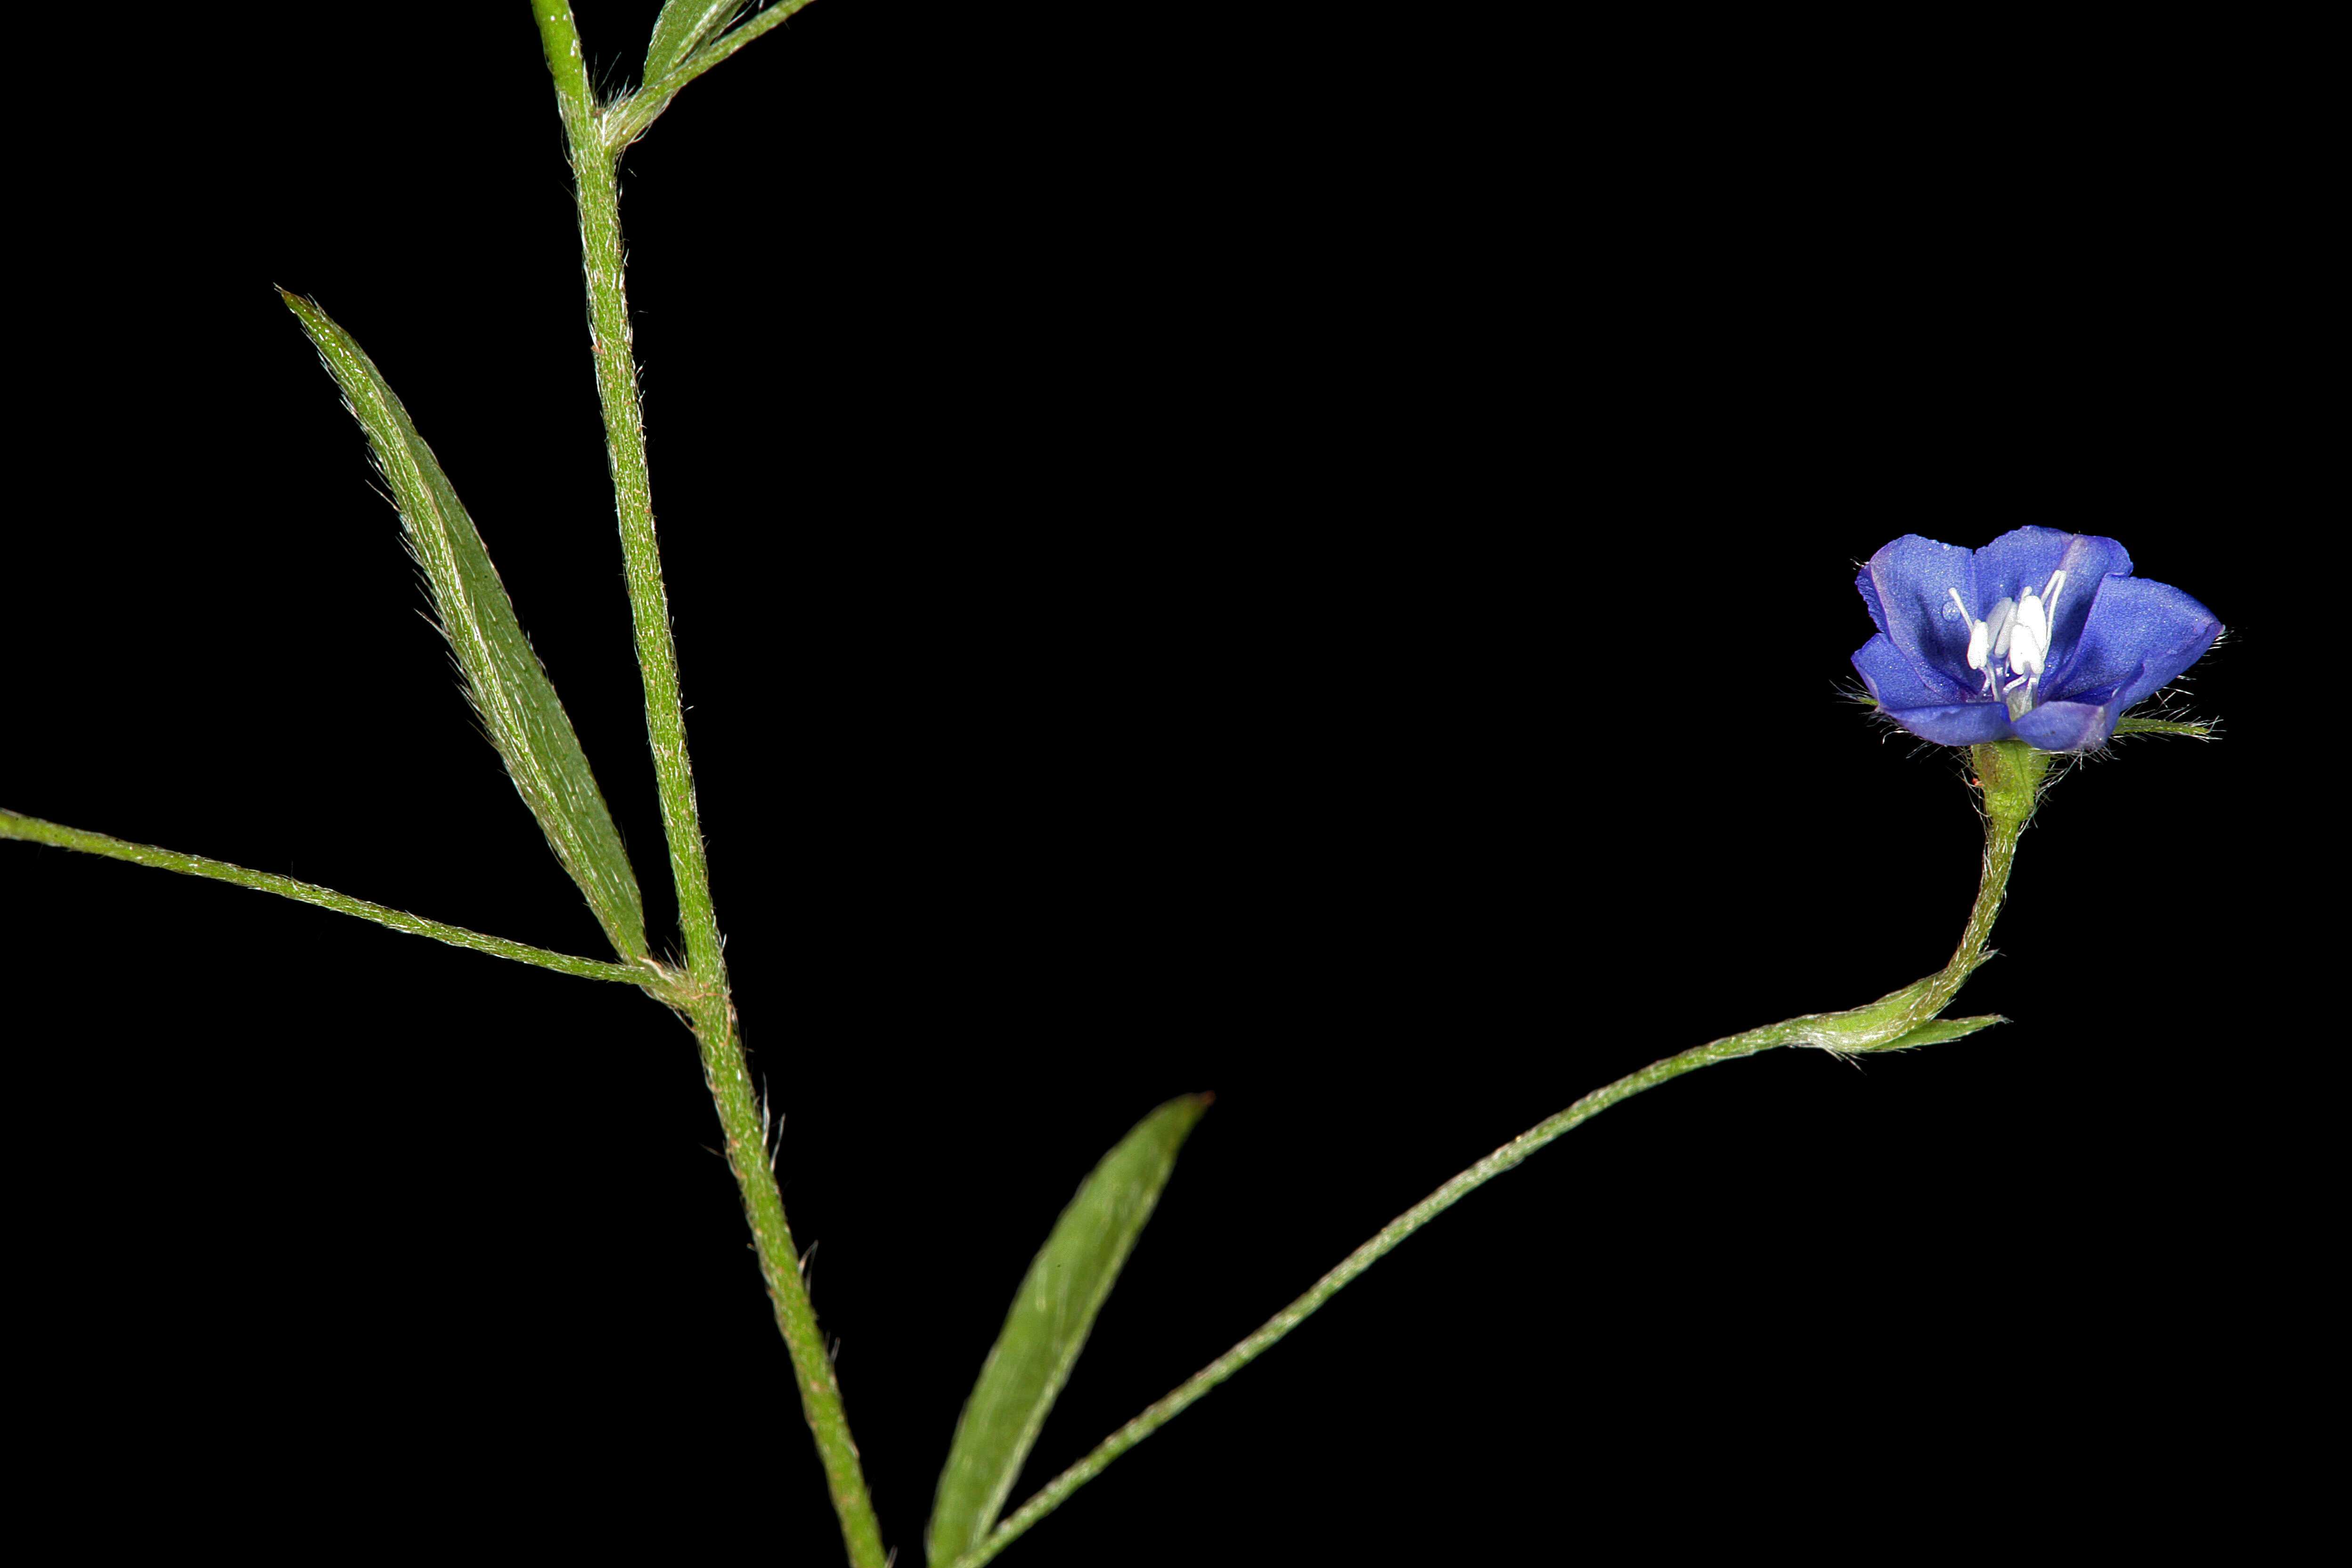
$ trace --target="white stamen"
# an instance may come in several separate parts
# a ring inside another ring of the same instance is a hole
[[[1969,617],[1967,605],[1960,599],[1956,587],[1948,590],[1964,620],[1969,620],[1970,631],[1966,651],[1966,662],[1970,668],[1982,671],[1987,668],[1989,634],[1986,623]]]
[[[2044,605],[2030,585],[2023,589],[2009,639],[2009,657],[2011,668],[2037,679],[2043,671],[2050,636],[2050,626]]]
[[[1990,698],[1998,689],[2013,720],[2032,709],[2047,664],[2059,599],[2069,574],[2062,568],[2054,570],[2039,595],[2030,584],[2022,587],[2017,598],[2001,597],[1981,621],[1969,616],[1968,606],[1955,587],[1948,590],[1969,629],[1965,657],[1969,668],[1984,673],[1982,693]]]
[[[2015,602],[2005,596],[1994,604],[1988,616],[1988,624],[1993,658],[2004,660],[2008,656],[2016,611]]]

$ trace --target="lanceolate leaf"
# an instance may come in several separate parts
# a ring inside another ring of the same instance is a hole
[[[1028,1271],[962,1413],[937,1491],[926,1545],[932,1568],[943,1568],[983,1537],[994,1523],[1107,1297],[1171,1175],[1179,1148],[1212,1100],[1205,1093],[1171,1100],[1144,1119],[1099,1163],[1061,1216]]]
[[[530,643],[475,526],[402,404],[356,342],[311,301],[281,291],[344,394],[345,403],[362,426],[398,508],[410,551],[423,569],[470,700],[523,799],[622,957],[648,956],[640,892],[620,837],[571,722]]]

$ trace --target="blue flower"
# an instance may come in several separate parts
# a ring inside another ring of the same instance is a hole
[[[2131,577],[2131,561],[2121,544],[2110,538],[2030,526],[2011,531],[1973,552],[1909,534],[1895,540],[1873,556],[1855,582],[1880,632],[1853,655],[1853,663],[1885,715],[1928,742],[1960,746],[2016,738],[2048,752],[2095,750],[2111,739],[2120,715],[2177,677],[2206,651],[2224,628],[2204,605],[2176,588]]]

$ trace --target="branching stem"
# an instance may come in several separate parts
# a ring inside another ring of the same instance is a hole
[[[366,920],[405,933],[423,935],[452,945],[579,976],[627,983],[659,991],[667,973],[654,966],[590,959],[557,952],[432,920],[317,885],[195,855],[121,839],[0,809],[0,837],[37,842],[213,879],[268,892]]]

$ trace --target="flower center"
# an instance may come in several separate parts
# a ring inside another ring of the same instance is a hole
[[[1983,695],[1993,695],[1997,685],[2012,721],[2032,709],[2045,667],[2057,603],[2068,573],[2063,568],[2054,571],[2038,595],[2029,584],[2015,601],[2004,596],[1994,605],[1986,619],[1974,619],[1955,588],[1948,591],[1970,629],[1965,658],[1969,668],[1984,674]]]

